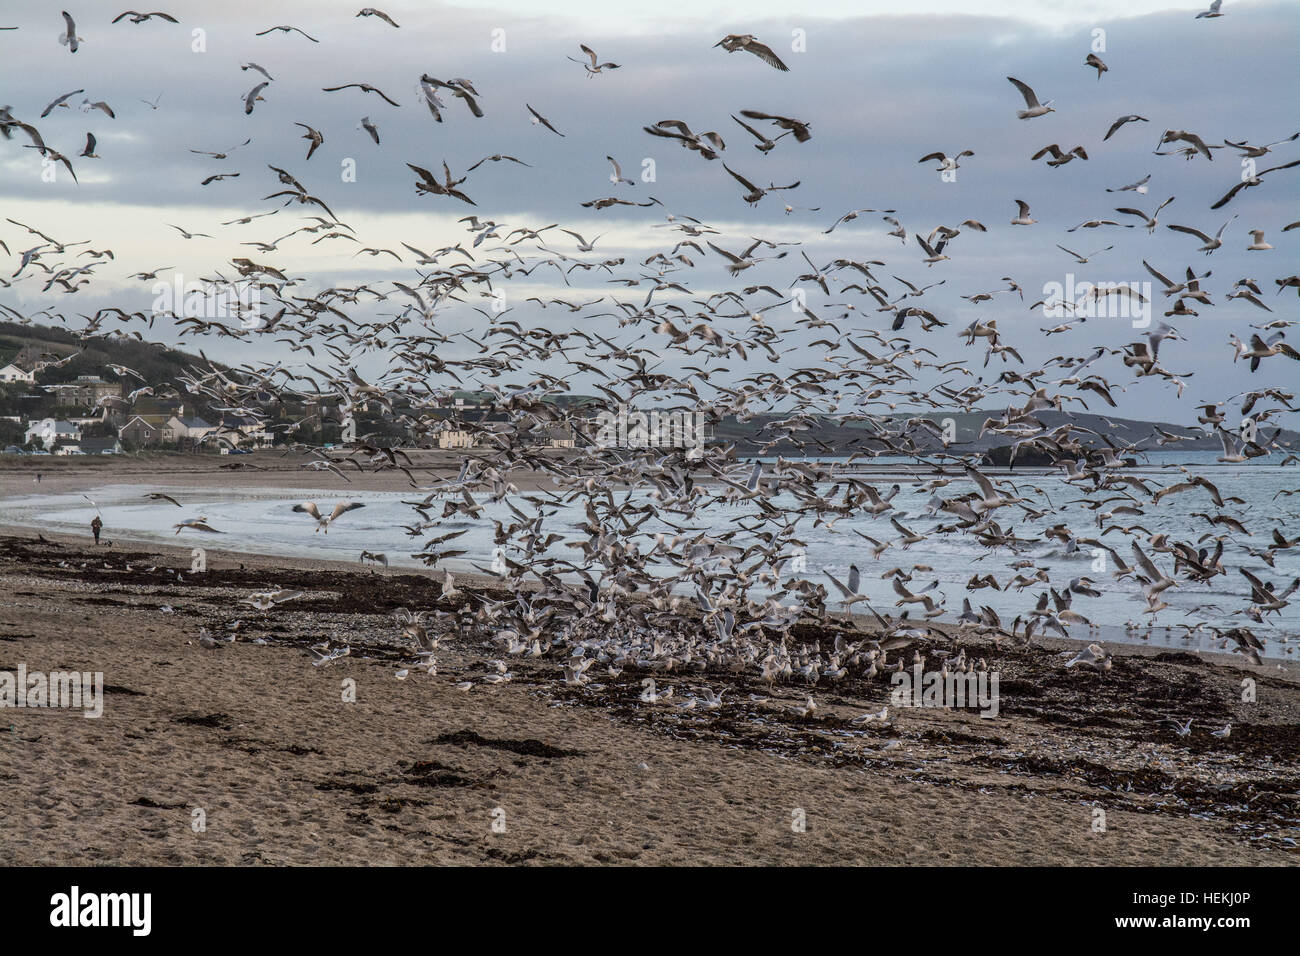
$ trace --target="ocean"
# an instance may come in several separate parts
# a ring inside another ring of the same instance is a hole
[[[951,515],[930,516],[926,505],[933,496],[902,470],[864,477],[884,494],[895,481],[902,485],[891,510],[879,516],[860,514],[814,527],[809,517],[799,523],[797,536],[805,541],[802,576],[827,586],[831,610],[839,609],[838,592],[822,571],[846,581],[851,564],[860,568],[861,591],[881,614],[899,613],[891,581],[880,575],[897,566],[914,575],[908,586],[914,593],[937,580],[931,596],[945,599],[948,621],[961,611],[963,597],[996,610],[1006,624],[1032,607],[1048,585],[1036,583],[1021,590],[964,589],[971,576],[991,574],[1002,584],[1016,575],[1010,563],[1026,559],[1047,572],[1059,592],[1074,577],[1089,577],[1101,596],[1075,595],[1072,608],[1094,624],[1069,627],[1071,638],[1153,644],[1195,652],[1223,647],[1202,624],[1223,628],[1247,625],[1265,642],[1268,657],[1289,656],[1300,637],[1300,598],[1261,625],[1242,615],[1252,588],[1236,567],[1244,567],[1283,590],[1300,572],[1300,547],[1276,552],[1273,569],[1246,551],[1267,547],[1275,526],[1289,537],[1300,535],[1300,499],[1278,494],[1300,486],[1300,469],[1255,461],[1243,464],[1217,464],[1214,452],[1155,452],[1138,468],[1125,470],[1161,487],[1182,479],[1178,464],[1213,481],[1224,497],[1237,496],[1245,502],[1223,510],[1241,520],[1251,535],[1245,539],[1194,514],[1217,512],[1207,492],[1199,489],[1143,504],[1146,513],[1110,519],[1147,529],[1134,535],[1159,568],[1170,572],[1173,559],[1146,546],[1147,537],[1162,533],[1213,548],[1212,535],[1227,534],[1223,562],[1230,572],[1204,585],[1183,580],[1160,596],[1170,605],[1152,619],[1137,581],[1112,578],[1112,558],[1103,572],[1090,545],[1068,554],[1064,543],[1043,538],[1044,530],[1063,522],[1079,537],[1099,537],[1097,514],[1126,502],[1116,500],[1095,511],[1083,507],[1084,488],[1067,484],[1059,474],[1028,471],[994,476],[1013,481],[1022,496],[1049,513],[1033,520],[1014,506],[1000,509],[995,518],[1002,527],[1036,543],[1016,550],[985,548],[969,534],[934,535],[908,548],[893,543],[877,560],[855,530],[887,543],[899,539],[892,516],[918,534],[952,522]],[[316,533],[313,519],[290,509],[301,500],[315,500],[326,514],[343,495],[340,489],[242,489],[235,495],[220,487],[174,489],[186,504],[183,509],[144,499],[139,485],[106,483],[89,491],[104,519],[105,538],[354,562],[363,550],[385,554],[391,566],[427,569],[415,556],[425,537],[461,529],[467,533],[441,546],[468,552],[441,565],[454,571],[490,571],[497,557],[493,521],[515,521],[505,505],[474,496],[485,507],[479,519],[455,515],[416,538],[402,529],[421,520],[407,502],[424,494],[348,490],[347,496],[367,506],[344,515],[327,533]],[[5,521],[61,532],[85,533],[96,508],[79,494],[15,494],[12,486],[2,500]],[[750,502],[720,503],[670,520],[695,532],[721,533],[758,508]],[[575,529],[586,518],[581,503],[555,506],[542,531],[565,536],[546,553],[580,563],[582,552],[565,544],[586,534]],[[658,531],[670,537],[678,532],[653,517],[639,528],[638,547],[645,553]],[[199,515],[224,534],[173,533],[173,523]],[[1133,558],[1125,535],[1115,532],[1101,538],[1131,565]],[[958,477],[938,493],[950,497],[974,486]],[[797,503],[785,492],[768,500],[777,509]],[[756,540],[741,531],[731,543],[744,547]],[[794,573],[788,563],[779,571],[783,581]],[[435,500],[429,513],[439,516],[442,502]]]

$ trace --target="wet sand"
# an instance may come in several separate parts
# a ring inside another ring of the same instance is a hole
[[[554,658],[508,658],[513,680],[493,687],[482,682],[502,648],[465,616],[446,625],[435,675],[393,676],[413,656],[392,611],[434,606],[441,589],[433,575],[209,551],[207,573],[189,574],[189,548],[106,547],[24,531],[0,537],[0,670],[102,670],[107,688],[102,719],[49,710],[0,710],[0,744],[5,754],[0,819],[10,863],[127,864],[994,864],[1293,864],[1300,860],[1300,687],[1292,664],[1254,666],[1237,658],[1118,647],[1110,673],[1063,668],[1062,641],[1016,649],[963,638],[962,646],[1001,673],[1001,714],[989,721],[972,710],[891,707],[888,725],[851,726],[847,720],[889,702],[884,678],[770,688],[750,673],[655,673],[657,685],[677,690],[666,704],[639,702],[643,673],[598,674],[587,688],[566,687]],[[304,590],[304,597],[262,613],[239,602],[253,592],[276,587]],[[230,620],[243,619],[236,642],[211,651],[197,644],[201,626],[219,633]],[[723,708],[709,713],[675,706],[705,688],[725,691]],[[351,656],[314,668],[307,646],[351,646]],[[1193,717],[1193,736],[1181,740],[1157,720]],[[799,640],[832,639],[843,623],[801,629]],[[820,707],[810,720],[790,712],[810,691]],[[1241,703],[1242,678],[1255,679],[1259,702]],[[476,608],[465,596],[440,608]],[[1229,739],[1209,736],[1231,719]],[[355,703],[342,699],[355,681]]]

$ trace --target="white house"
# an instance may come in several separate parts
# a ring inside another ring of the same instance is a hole
[[[451,429],[438,433],[437,440],[439,449],[467,449],[473,447],[474,443],[473,437],[468,431]]]
[[[9,363],[0,369],[0,383],[19,383],[34,384],[35,380],[34,372],[25,369],[13,363]]]
[[[82,434],[80,428],[71,422],[49,418],[32,421],[25,432],[25,442],[30,443],[37,440],[48,449],[58,441],[77,442],[81,440]]]
[[[231,414],[224,417],[220,425],[210,429],[209,433],[214,439],[219,439],[231,446],[261,448],[271,446],[274,436],[268,433],[263,422],[252,417]]]
[[[179,441],[183,439],[202,441],[216,430],[216,426],[211,425],[201,418],[196,416],[185,417],[181,414],[171,416],[165,427],[166,436],[168,441]]]

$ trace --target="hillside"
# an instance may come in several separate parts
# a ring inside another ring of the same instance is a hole
[[[0,366],[20,358],[28,365],[35,359],[51,360],[81,352],[65,366],[43,370],[39,380],[41,384],[54,384],[70,381],[81,375],[96,375],[108,381],[119,380],[107,366],[111,364],[120,365],[138,371],[151,385],[172,382],[187,366],[207,364],[199,356],[131,338],[97,338],[83,341],[61,328],[4,322],[0,326]]]

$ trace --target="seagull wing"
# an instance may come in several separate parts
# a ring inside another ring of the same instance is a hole
[[[1013,77],[1006,78],[1019,90],[1025,101],[1028,108],[1036,108],[1041,105],[1038,100],[1033,90],[1027,85],[1021,81]]]

